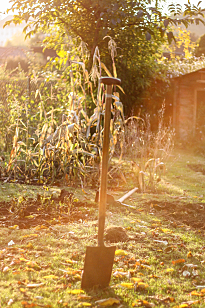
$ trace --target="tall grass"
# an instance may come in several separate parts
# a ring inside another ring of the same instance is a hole
[[[154,133],[151,129],[150,120],[150,115],[146,114],[144,118],[140,118],[132,117],[127,120],[126,125],[126,144],[127,154],[132,160],[132,165],[138,180],[139,186],[142,193],[149,190],[155,191],[157,186],[166,170],[166,161],[168,157],[169,157],[174,146],[174,130],[171,126],[171,122],[167,127],[164,123],[164,119],[165,107],[163,104],[158,113],[158,126],[156,131]]]

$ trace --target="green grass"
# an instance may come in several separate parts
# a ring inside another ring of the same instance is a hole
[[[186,206],[204,204],[205,198],[203,194],[204,179],[203,175],[190,169],[187,162],[194,164],[205,164],[205,159],[181,151],[175,152],[167,164],[167,172],[158,188],[158,193],[134,193],[125,203],[135,206],[135,210],[120,206],[108,206],[107,211],[106,226],[116,225],[124,227],[129,237],[129,241],[115,243],[117,250],[122,250],[121,255],[115,255],[112,277],[109,288],[103,290],[95,289],[79,294],[71,294],[81,289],[81,275],[84,264],[86,246],[97,245],[96,236],[97,232],[96,221],[88,220],[65,224],[45,223],[30,229],[18,229],[14,222],[13,227],[7,228],[0,227],[0,258],[1,262],[0,281],[1,307],[85,307],[89,305],[93,307],[100,307],[97,301],[102,299],[113,298],[119,302],[112,307],[176,307],[205,307],[205,297],[199,286],[205,286],[205,260],[204,245],[205,230],[185,223],[182,217],[167,215],[177,211],[181,208],[186,210]],[[14,197],[22,196],[25,191],[25,196],[35,197],[38,192],[43,195],[53,193],[61,188],[55,187],[46,188],[4,183],[0,185],[1,193],[1,200],[8,200]],[[86,201],[94,200],[95,191],[85,189],[86,194],[79,189],[75,192],[75,198]],[[116,199],[124,194],[123,189],[113,190],[110,184],[109,189]],[[155,210],[155,205],[166,205],[171,207],[161,211]],[[141,278],[144,284],[131,284],[134,278]],[[194,212],[183,215],[189,220]],[[93,210],[93,218],[97,212],[97,207]],[[129,190],[135,185],[130,182],[130,186]],[[183,260],[177,264],[176,260]],[[9,246],[10,241],[15,243]],[[173,203],[175,208],[171,209]]]
[[[171,307],[194,298],[190,296],[191,291],[196,290],[195,285],[203,285],[205,274],[204,268],[205,254],[201,253],[201,249],[204,245],[204,232],[200,233],[188,230],[179,226],[173,228],[167,225],[167,222],[141,212],[134,214],[128,212],[114,213],[115,209],[110,209],[113,216],[108,216],[107,225],[115,223],[126,228],[131,240],[125,243],[117,243],[117,249],[121,249],[128,255],[116,256],[112,272],[126,272],[128,276],[112,277],[109,290],[93,290],[88,294],[92,296],[87,300],[94,308],[96,301],[103,298],[114,297],[119,300],[123,307],[131,307],[136,299],[147,300],[151,303],[168,298],[167,301],[174,300]],[[28,230],[21,230],[1,229],[1,257],[2,265],[0,289],[2,307],[6,307],[10,299],[14,301],[11,307],[22,307],[23,302],[25,307],[31,304],[50,305],[54,307],[77,307],[82,300],[78,295],[69,294],[70,290],[80,289],[80,278],[86,246],[91,245],[96,245],[95,232],[95,227],[87,223],[85,227],[83,224],[58,225],[45,229],[40,230],[36,228]],[[133,277],[139,277],[149,286],[144,290],[138,289],[134,290],[120,284],[131,282]],[[187,278],[183,276],[183,268],[184,264],[192,264],[197,266],[199,276]],[[184,258],[185,262],[173,265],[172,261]],[[200,297],[200,304],[194,307],[203,307],[203,297]],[[165,307],[159,301],[156,307]],[[33,288],[29,288],[29,284],[38,284]],[[12,239],[15,245],[7,246]],[[191,250],[192,256],[187,256]]]
[[[174,154],[169,160],[167,164],[167,173],[165,177],[164,176],[164,181],[165,185],[168,185],[168,190],[170,193],[174,194],[174,192],[181,194],[182,192],[186,196],[190,198],[194,198],[196,197],[200,198],[204,193],[205,183],[204,179],[204,175],[200,172],[195,172],[188,167],[190,163],[191,164],[196,165],[201,164],[205,166],[205,158],[203,157],[193,155],[193,152],[189,151],[188,153],[181,150],[180,152],[179,150],[174,152]],[[203,202],[205,198],[201,198]],[[165,192],[166,190],[167,188],[165,188]]]

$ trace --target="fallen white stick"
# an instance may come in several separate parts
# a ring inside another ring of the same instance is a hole
[[[135,188],[133,189],[127,193],[119,199],[117,201],[121,203],[123,203],[123,201],[127,199],[129,197],[135,192],[139,189],[137,188]]]

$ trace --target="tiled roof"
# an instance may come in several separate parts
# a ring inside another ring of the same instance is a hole
[[[21,58],[26,57],[26,50],[28,49],[20,47],[16,47],[12,46],[13,47],[0,47],[0,60],[7,59],[5,58],[12,57],[16,57],[20,56]]]
[[[202,72],[200,73],[205,73],[205,68],[203,67],[204,68],[197,69],[193,71],[182,74],[178,76],[174,76],[173,79],[179,79],[184,77],[185,76],[197,73]]]

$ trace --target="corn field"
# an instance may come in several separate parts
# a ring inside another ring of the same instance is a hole
[[[59,184],[84,186],[99,187],[100,164],[102,153],[104,118],[106,95],[106,90],[99,80],[103,76],[117,76],[114,58],[115,43],[111,40],[110,46],[113,70],[113,75],[101,61],[98,48],[96,48],[93,60],[93,67],[90,75],[86,69],[85,61],[66,59],[68,60],[57,59],[65,66],[62,74],[55,74],[55,78],[44,74],[44,76],[33,73],[31,77],[15,82],[10,80],[1,84],[0,109],[1,126],[0,131],[0,180],[8,182],[14,182],[32,184]],[[141,118],[134,116],[125,120],[122,103],[120,99],[120,93],[125,91],[119,86],[113,87],[110,132],[110,162],[114,155],[119,160],[109,171],[109,179],[114,178],[117,172],[126,184],[126,179],[121,169],[124,150],[129,147],[132,151],[132,159],[137,169],[136,176],[141,191],[145,191],[148,186],[154,189],[158,170],[164,169],[163,158],[167,157],[172,146],[172,136],[171,129],[164,129],[160,123],[157,136],[150,133],[148,123]],[[148,167],[151,170],[148,175],[149,179],[145,185]],[[135,158],[139,158],[139,150],[141,154],[141,163],[137,162]],[[149,147],[153,149],[148,151]],[[164,153],[163,157],[160,153]]]
[[[7,154],[8,159],[1,159],[1,179],[8,181],[14,181],[28,183],[52,183],[60,181],[69,184],[78,182],[82,186],[90,184],[96,185],[98,184],[103,136],[103,129],[105,98],[105,88],[101,85],[97,83],[99,71],[101,71],[103,64],[99,62],[98,65],[94,62],[94,69],[96,74],[96,96],[94,93],[94,82],[90,81],[90,77],[82,62],[72,61],[70,64],[69,74],[67,79],[58,78],[57,80],[49,79],[49,85],[41,78],[35,76],[31,79],[27,80],[27,90],[25,93],[25,84],[26,80],[20,81],[23,83],[11,83],[6,85],[6,100],[3,96],[1,102],[1,121],[3,125],[1,127],[1,146]],[[115,154],[115,146],[119,139],[119,135],[122,135],[124,118],[122,104],[119,99],[119,93],[115,92],[113,98],[111,129],[110,158]],[[110,74],[107,70],[104,65],[105,72]],[[96,59],[98,58],[96,50]]]

